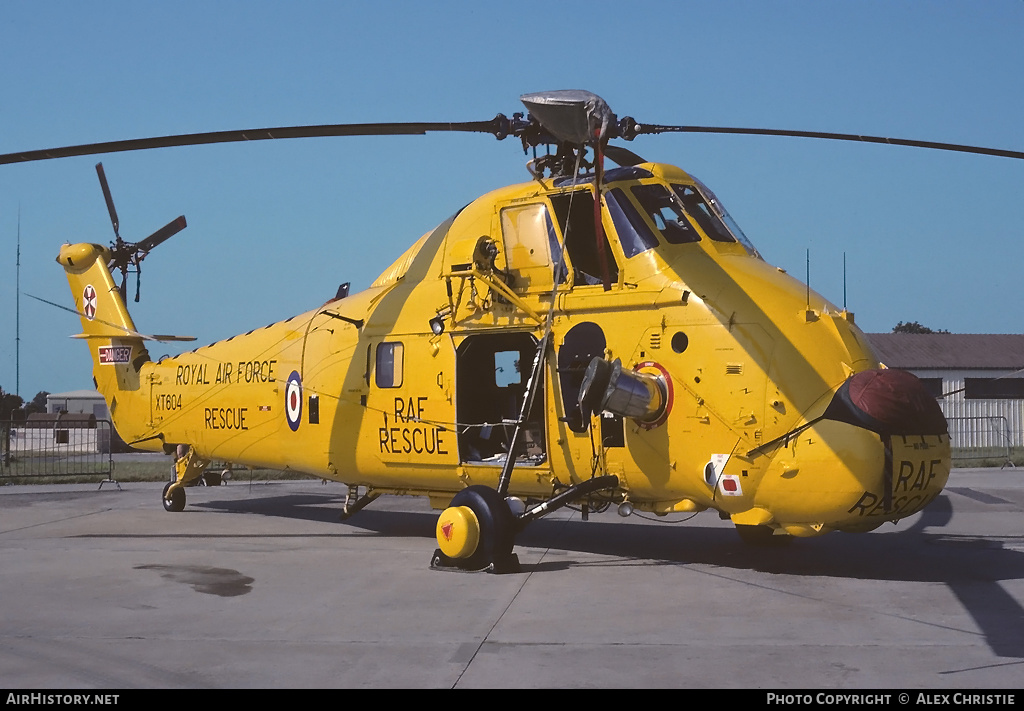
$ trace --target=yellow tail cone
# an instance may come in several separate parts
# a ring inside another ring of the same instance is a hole
[[[468,558],[476,551],[480,537],[480,524],[474,512],[468,506],[458,506],[445,509],[439,517],[436,528],[436,536],[439,547],[443,554],[453,559]]]

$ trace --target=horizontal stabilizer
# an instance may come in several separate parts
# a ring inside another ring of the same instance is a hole
[[[102,339],[132,337],[147,341],[168,342],[189,342],[197,340],[196,337],[159,334],[148,335],[126,329],[122,329],[118,332],[109,334],[97,333],[87,334],[83,333],[71,335],[70,338],[81,339]]]

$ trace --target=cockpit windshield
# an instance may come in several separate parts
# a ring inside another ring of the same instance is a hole
[[[658,236],[671,245],[701,242],[702,233],[715,242],[741,245],[748,254],[760,259],[760,255],[726,211],[714,194],[698,180],[694,179],[695,184],[672,184],[668,187],[660,183],[635,184],[627,188],[612,188],[606,194],[608,208],[626,259],[658,246]]]
[[[700,235],[692,225],[672,195],[663,185],[656,184],[634,186],[631,190],[633,195],[652,221],[658,230],[668,243],[673,244],[696,242],[700,240]]]
[[[696,220],[708,236],[715,240],[732,242],[737,241],[743,245],[750,255],[761,259],[762,257],[732,218],[714,193],[698,179],[693,178],[697,187],[685,185],[672,185],[673,189],[690,215]]]

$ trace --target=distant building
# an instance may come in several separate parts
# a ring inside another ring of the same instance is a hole
[[[110,420],[109,412],[103,396],[96,390],[75,390],[61,393],[52,393],[47,396],[46,412],[50,414],[59,414],[63,412],[74,414],[78,413],[93,414],[97,420]]]
[[[878,333],[867,335],[881,362],[888,366],[911,371],[920,378],[937,399],[950,424],[953,447],[964,450],[993,449],[1024,446],[1024,334],[936,334]]]
[[[97,422],[110,422],[110,446],[116,452],[131,451],[130,447],[124,442],[113,426],[107,405],[102,395],[96,390],[76,390],[60,393],[52,393],[47,396],[47,413],[51,415],[64,413],[92,415]]]
[[[52,456],[56,455],[106,453],[110,451],[111,441],[111,429],[97,427],[97,418],[91,414],[84,413],[66,414],[34,413],[29,415],[26,421],[10,429],[10,451],[17,454],[44,452]]]

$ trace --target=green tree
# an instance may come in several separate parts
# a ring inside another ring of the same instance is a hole
[[[23,404],[23,400],[20,396],[10,393],[5,392],[0,387],[0,420],[10,420],[15,418],[14,411],[19,411]]]
[[[50,393],[46,391],[39,391],[31,402],[24,407],[26,415],[36,413],[45,413],[47,410],[47,397]]]
[[[949,333],[949,330],[934,330],[915,321],[905,323],[901,321],[892,330],[893,333],[930,334],[937,333]]]

